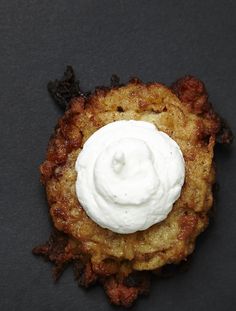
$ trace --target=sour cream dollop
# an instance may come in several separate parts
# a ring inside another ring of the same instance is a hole
[[[154,124],[145,121],[123,120],[110,123],[96,131],[86,142],[76,161],[75,168],[77,172],[76,189],[78,200],[89,217],[100,226],[121,234],[126,234],[144,230],[165,219],[171,210],[175,201],[179,198],[185,177],[185,166],[182,153],[177,143],[165,133],[157,129]]]

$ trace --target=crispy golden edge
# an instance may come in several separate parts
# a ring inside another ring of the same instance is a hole
[[[69,228],[64,225],[60,226],[60,222],[65,224],[67,216],[64,208],[55,208],[52,216],[57,228],[66,232],[69,236],[67,242],[66,251],[62,250],[58,259],[55,260],[51,255],[53,247],[39,248],[34,252],[43,254],[51,260],[55,262],[59,269],[67,262],[73,260],[76,264],[76,270],[80,277],[80,284],[87,286],[99,280],[103,284],[105,289],[113,303],[127,306],[142,293],[147,292],[148,284],[146,272],[144,274],[144,280],[140,281],[139,285],[127,287],[126,280],[133,272],[135,268],[125,261],[114,258],[107,258],[99,262],[91,262],[91,255],[90,250],[83,245],[83,240],[76,239],[71,233]],[[98,89],[88,98],[80,97],[72,100],[69,107],[64,116],[60,119],[53,136],[51,137],[48,148],[46,161],[40,166],[42,182],[45,184],[48,194],[50,207],[54,204],[50,194],[52,185],[55,186],[56,181],[60,179],[64,168],[66,167],[70,157],[74,150],[81,148],[84,141],[88,138],[77,125],[78,118],[86,112],[90,115],[90,121],[95,130],[102,125],[95,116],[100,113],[96,104],[100,98],[105,98],[110,92],[119,90],[120,86],[112,88],[102,88]],[[186,77],[177,81],[172,87],[173,94],[176,94],[181,101],[182,109],[192,115],[198,116],[198,128],[196,141],[198,145],[209,145],[211,150],[213,150],[216,135],[221,131],[221,120],[214,112],[208,101],[208,97],[203,83],[192,77]],[[181,230],[178,237],[183,246],[178,254],[172,254],[172,259],[168,260],[164,259],[160,266],[173,262],[178,262],[182,260],[193,251],[195,239],[200,232],[204,230],[208,223],[208,211],[212,204],[212,195],[211,190],[215,177],[214,167],[211,164],[211,170],[208,177],[208,184],[209,184],[207,197],[209,202],[205,203],[207,209],[197,212],[187,209],[183,210],[180,218],[179,218]],[[157,83],[143,84],[139,79],[134,79],[124,88],[134,87],[141,88],[144,92],[153,87],[158,88],[166,88]],[[145,102],[139,104],[140,110],[136,113],[141,113],[147,109],[151,110],[156,114],[155,107],[146,106]],[[140,261],[148,261],[152,259],[147,253]],[[123,107],[116,107],[117,111],[123,113]],[[163,105],[163,111],[167,108]],[[223,136],[227,136],[225,131]],[[152,258],[156,254],[151,254]],[[187,155],[191,157],[191,153]],[[61,205],[66,204],[62,202]],[[50,183],[54,180],[53,184]]]

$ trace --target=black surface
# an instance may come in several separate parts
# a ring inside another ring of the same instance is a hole
[[[215,109],[227,119],[235,134],[236,100],[236,37],[236,1],[77,1],[52,1],[0,0],[0,7],[0,104],[1,162],[0,209],[0,311],[41,310],[57,311],[86,310],[118,310],[109,305],[102,289],[97,287],[87,291],[76,287],[70,268],[66,271],[57,285],[53,283],[50,273],[51,266],[31,254],[32,247],[46,240],[50,231],[47,208],[42,187],[39,182],[38,166],[44,158],[47,142],[61,112],[52,102],[46,90],[47,81],[61,76],[67,64],[73,64],[81,81],[82,88],[89,90],[97,85],[108,84],[111,74],[117,73],[125,83],[131,75],[137,75],[145,81],[157,80],[167,84],[186,74],[194,74],[205,82]],[[217,151],[218,180],[221,184],[214,222],[199,240],[192,264],[189,270],[170,279],[153,282],[150,297],[139,299],[133,310],[182,310],[211,310],[220,311],[235,310],[236,300],[235,290],[236,282],[236,247],[235,168],[235,143],[229,152]]]

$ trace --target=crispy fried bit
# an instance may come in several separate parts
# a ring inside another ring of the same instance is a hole
[[[133,285],[130,286],[128,281],[123,280],[119,280],[114,276],[111,277],[105,280],[104,284],[104,288],[112,303],[116,305],[121,305],[125,307],[130,307],[135,300],[137,299],[138,295],[144,295],[148,294],[149,289],[150,285],[149,275],[146,273],[139,272],[138,282],[133,281]]]
[[[62,79],[60,80],[50,81],[48,84],[48,90],[50,94],[57,104],[63,109],[65,109],[72,98],[80,96],[83,96],[83,93],[80,88],[80,82],[75,80],[75,75],[72,67],[71,66],[67,66],[66,70]]]
[[[67,235],[62,232],[60,232],[56,230],[54,230],[49,239],[45,244],[38,246],[33,249],[33,254],[43,256],[45,259],[50,261],[54,263],[55,265],[53,269],[53,277],[55,281],[57,281],[64,270],[67,264],[68,263],[69,263],[72,258],[72,253],[68,252],[66,248],[67,248],[68,243],[69,239]]]
[[[226,121],[222,117],[221,119],[221,125],[220,130],[217,135],[217,142],[221,144],[231,144],[233,141],[234,137],[232,131]]]
[[[144,84],[137,78],[133,79],[126,85],[120,85],[118,78],[112,77],[112,88],[96,88],[95,92],[86,97],[82,95],[73,73],[69,67],[63,81],[57,81],[49,87],[51,93],[58,103],[68,107],[65,113],[61,118],[49,143],[46,159],[40,168],[42,181],[45,185],[52,219],[55,227],[58,231],[45,245],[35,248],[33,253],[42,255],[47,259],[55,263],[56,267],[54,272],[56,279],[67,263],[72,262],[74,266],[75,276],[80,285],[87,287],[97,282],[102,283],[112,303],[129,307],[139,294],[147,293],[149,286],[149,275],[147,271],[160,272],[165,265],[176,264],[184,260],[193,252],[196,238],[208,226],[209,211],[213,204],[212,187],[215,181],[215,172],[213,160],[215,143],[217,136],[221,135],[220,140],[225,143],[229,143],[232,136],[213,109],[208,100],[208,96],[204,84],[195,78],[190,76],[180,79],[172,85],[171,89],[157,83]],[[80,205],[75,192],[75,183],[76,179],[75,162],[86,140],[99,128],[111,122],[125,119],[141,120],[151,122],[174,139],[181,148],[185,160],[186,176],[180,198],[176,201],[172,210],[164,221],[153,226],[146,230],[124,235],[115,233],[99,226],[88,217]]]
[[[110,82],[111,87],[117,87],[121,86],[120,82],[120,78],[115,74],[114,73],[111,77]]]
[[[212,106],[208,100],[208,95],[205,88],[204,83],[194,77],[190,76],[185,77],[180,79],[175,82],[171,87],[173,91],[179,98],[188,108],[191,111],[197,114],[204,114],[210,118],[216,119],[216,125],[215,134],[217,134],[217,142],[223,144],[228,144],[232,143],[233,139],[233,134],[231,130],[226,121],[214,112]]]
[[[88,287],[92,285],[96,282],[98,278],[96,274],[93,270],[90,262],[88,262],[85,264],[78,260],[79,261],[75,261],[74,265],[74,269],[75,277],[78,282],[79,285],[87,288]]]
[[[175,82],[172,86],[173,91],[174,91],[181,101],[183,103],[187,106],[190,111],[195,113],[196,114],[201,114],[210,110],[210,105],[208,101],[208,95],[205,88],[204,84],[199,80],[194,77],[190,76],[186,76],[186,77],[180,79]]]

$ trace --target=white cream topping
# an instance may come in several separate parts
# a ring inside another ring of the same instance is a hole
[[[76,193],[79,201],[89,217],[100,226],[118,233],[126,234],[146,229],[155,224],[165,219],[171,210],[174,202],[179,198],[184,181],[185,169],[183,155],[177,143],[166,134],[156,128],[154,124],[142,121],[124,120],[110,123],[96,131],[86,142],[76,161],[75,168],[77,172]]]

